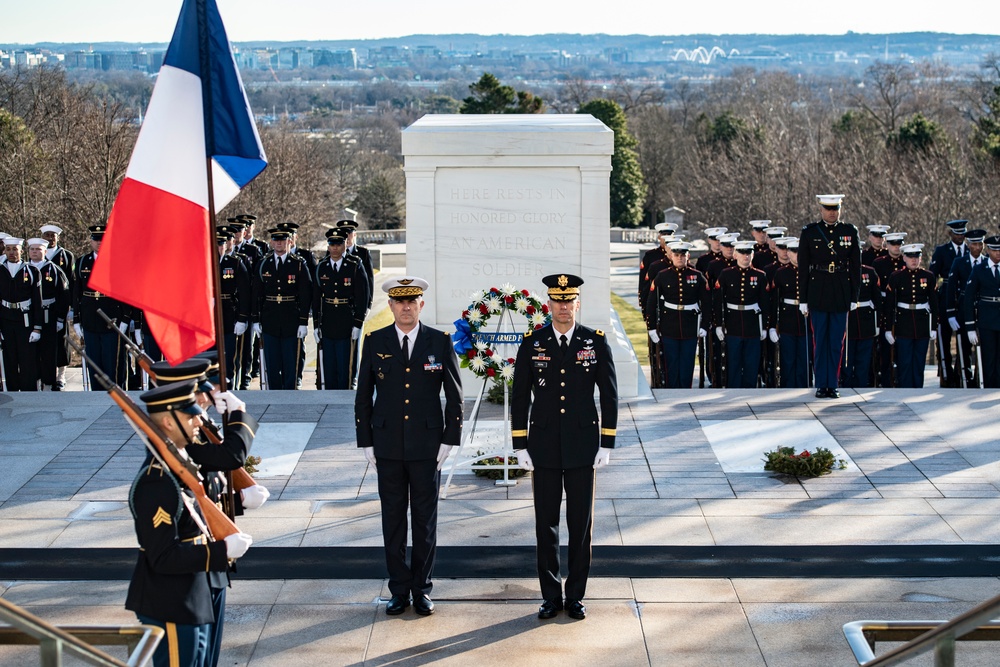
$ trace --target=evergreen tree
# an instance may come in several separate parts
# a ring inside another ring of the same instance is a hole
[[[647,194],[647,189],[635,149],[638,143],[634,136],[628,131],[626,114],[614,100],[598,99],[585,104],[578,109],[578,113],[590,114],[602,122],[614,132],[614,152],[612,156],[612,170],[610,178],[610,220],[612,226],[631,228],[637,227],[643,219],[643,207]]]

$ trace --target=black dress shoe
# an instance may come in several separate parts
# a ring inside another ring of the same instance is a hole
[[[835,399],[840,397],[840,391],[836,388],[832,388],[827,390],[826,397]]]
[[[563,611],[563,605],[561,600],[546,600],[539,606],[538,617],[540,619],[549,619],[555,617],[559,611]]]
[[[827,391],[829,391],[825,388],[817,388],[815,395],[816,398],[825,398],[828,396]]]
[[[394,595],[387,604],[386,609],[386,615],[398,615],[403,613],[410,605],[410,599],[406,597]]]
[[[583,620],[586,616],[586,608],[581,600],[566,600],[566,612],[569,617],[578,620]]]
[[[427,594],[421,594],[419,595],[415,595],[413,601],[414,609],[418,615],[427,616],[433,614],[434,610],[434,604]]]

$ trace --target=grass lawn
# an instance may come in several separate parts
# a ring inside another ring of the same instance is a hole
[[[641,365],[648,363],[647,346],[648,332],[641,312],[615,293],[611,293],[611,303],[620,318],[626,334],[630,340]]]

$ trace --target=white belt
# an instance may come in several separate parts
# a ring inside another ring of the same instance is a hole
[[[49,299],[42,299],[41,304],[43,308],[48,308],[52,306],[56,301],[55,297]]]
[[[747,304],[735,304],[726,302],[726,305],[728,309],[739,311],[751,311],[758,312],[760,311],[759,307],[757,303]]]
[[[898,303],[897,307],[901,309],[912,310],[930,310],[929,303],[925,303],[913,304],[908,304]]]
[[[796,305],[796,306],[800,304],[800,301],[797,299],[782,298],[783,303],[790,305]]]
[[[874,309],[874,305],[872,301],[868,299],[868,301],[860,302],[856,303],[858,308],[865,307],[869,307]]]
[[[666,308],[675,310],[680,311],[690,310],[694,312],[700,312],[700,305],[696,303],[694,304],[675,304],[661,299],[661,304]]]
[[[0,301],[0,302],[4,307],[26,311],[30,309],[31,299],[19,302],[11,302],[4,300]]]

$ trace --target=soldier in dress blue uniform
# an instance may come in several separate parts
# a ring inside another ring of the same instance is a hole
[[[525,335],[516,355],[511,404],[511,432],[520,467],[533,471],[533,494],[535,517],[537,567],[543,601],[537,616],[548,619],[564,609],[573,620],[586,618],[584,601],[591,562],[595,470],[608,465],[615,442],[618,411],[617,377],[611,350],[603,332],[576,323],[582,279],[569,274],[553,274],[542,279],[548,290],[551,324]],[[568,531],[568,571],[564,597],[560,566],[559,543],[560,508],[564,488],[566,499],[566,520]],[[595,388],[599,391],[600,418],[594,402]]]
[[[367,312],[366,304],[368,297],[367,277],[356,256],[345,255],[347,229],[335,228],[327,231],[328,255],[319,262],[314,275],[313,304],[312,308],[314,328],[317,344],[322,351],[322,365],[317,379],[321,389],[349,389],[352,363]]]
[[[776,270],[769,284],[769,294],[770,305],[768,321],[768,331],[770,342],[778,345],[780,352],[780,387],[785,388],[803,388],[808,386],[809,379],[808,330],[807,324],[799,309],[800,301],[800,284],[798,262],[798,239],[782,239],[782,244],[787,252],[789,262]]]
[[[681,241],[667,243],[671,265],[658,272],[653,280],[646,308],[648,333],[653,342],[662,345],[662,351],[664,386],[668,388],[691,388],[693,377],[698,338],[706,336],[707,321],[703,323],[703,316],[707,320],[710,303],[708,287],[705,277],[687,264],[691,244]]]
[[[368,287],[368,298],[365,310],[370,310],[372,305],[375,286],[373,264],[370,251],[364,246],[357,244],[357,232],[359,225],[357,218],[357,212],[349,208],[344,208],[341,212],[335,226],[348,232],[346,242],[345,255],[358,258],[361,267],[366,275]],[[356,361],[354,366],[351,370],[351,388],[357,387],[357,376],[359,368],[359,361]]]
[[[891,227],[887,225],[868,225],[867,229],[869,233],[868,242],[868,246],[863,249],[861,259],[862,265],[872,267],[876,259],[887,254],[887,250],[885,246],[884,237]]]
[[[70,306],[72,306],[72,296],[74,292],[74,273],[75,257],[73,253],[59,245],[59,237],[64,232],[62,228],[54,224],[47,224],[40,227],[41,237],[49,243],[45,253],[46,258],[62,270],[69,284]],[[69,363],[69,348],[65,338],[69,330],[65,327],[57,333],[57,362],[56,383],[52,389],[58,391],[65,388],[65,370]],[[67,321],[73,320],[71,311],[67,316]]]
[[[419,323],[427,281],[408,276],[383,282],[395,323],[365,335],[355,406],[357,444],[377,473],[386,561],[389,577],[388,587],[392,597],[386,607],[387,615],[400,615],[409,606],[412,592],[415,612],[426,617],[435,611],[430,596],[436,551],[437,508],[441,467],[454,445],[460,444],[463,413],[463,401],[458,361],[449,334]],[[407,506],[412,516],[412,545],[410,565],[406,564]],[[440,394],[444,390],[445,404],[442,411]]]
[[[240,340],[247,330],[251,315],[252,290],[250,276],[245,263],[235,254],[225,252],[228,240],[234,238],[234,234],[229,227],[220,226],[216,236],[220,265],[220,293],[222,306],[226,375],[231,383],[236,377],[236,366],[235,362],[239,355]]]
[[[43,319],[40,275],[38,270],[22,258],[23,239],[8,236],[4,241],[5,264],[0,270],[0,337],[4,366],[4,379],[7,391],[37,391],[38,385],[37,346],[42,337]]]
[[[971,344],[981,346],[982,366],[980,373],[984,388],[1000,388],[1000,236],[992,236],[984,239],[989,261],[980,262],[971,272],[962,301],[962,312],[967,338]]]
[[[874,382],[872,362],[875,342],[880,339],[880,320],[882,312],[882,289],[877,272],[870,266],[862,264],[861,271],[861,286],[859,292],[857,307],[848,314],[847,349],[844,356],[844,367],[841,374],[841,386],[853,388],[872,387]]]
[[[841,205],[844,195],[816,195],[821,208],[821,220],[805,226],[801,232],[798,257],[801,270],[800,311],[809,317],[814,340],[814,367],[817,398],[839,398],[839,378],[846,334],[848,312],[857,307],[861,270],[859,233],[855,226],[840,221]]]
[[[896,388],[922,388],[926,356],[929,343],[936,338],[937,333],[933,325],[937,317],[937,297],[934,274],[920,267],[923,244],[906,244],[902,249],[906,268],[892,274],[888,279],[884,307],[886,325],[885,338],[890,344],[895,346],[896,372]]]
[[[220,541],[211,541],[204,519],[192,493],[150,453],[146,458],[130,490],[129,503],[139,544],[139,552],[124,607],[136,613],[140,622],[165,629],[166,637],[158,644],[152,663],[158,667],[210,667],[218,656],[213,656],[214,633],[221,630],[223,620],[213,609],[211,582],[213,576],[225,577],[232,561],[243,555],[252,543],[251,537],[244,533],[233,534]],[[154,423],[179,449],[184,450],[198,438],[203,412],[194,397],[195,381],[163,384],[141,396]]]
[[[301,257],[305,263],[308,273],[311,278],[315,275],[316,261],[310,249],[302,248],[297,245],[297,235],[300,224],[293,222],[278,223],[277,228],[290,234],[289,241],[289,254]],[[305,338],[301,338],[299,343],[300,347],[297,359],[296,376],[296,388],[301,388],[306,353],[305,344]]]
[[[30,264],[38,271],[42,312],[42,336],[36,346],[38,374],[42,389],[58,390],[57,377],[58,352],[60,344],[64,344],[66,320],[72,297],[66,275],[59,267],[46,258],[45,251],[49,243],[41,237],[28,240],[28,251]]]
[[[262,337],[267,389],[296,389],[296,375],[302,340],[307,335],[309,315],[312,303],[312,290],[311,279],[304,260],[298,255],[289,253],[290,233],[273,227],[270,231],[274,252],[264,259],[253,278],[253,293],[251,311],[254,332]]]
[[[735,242],[734,247],[736,266],[722,270],[712,290],[715,331],[717,339],[726,345],[727,371],[727,388],[755,388],[757,384],[761,353],[761,342],[768,335],[762,319],[770,306],[765,273],[752,267],[753,241]]]
[[[950,274],[955,259],[969,255],[969,250],[966,242],[967,220],[961,219],[947,222],[949,241],[936,247],[927,270],[934,274],[937,281],[937,300],[942,306],[946,303]],[[935,322],[937,337],[936,353],[940,366],[940,383],[942,387],[960,387],[961,383],[951,348],[953,330],[948,326],[946,308],[942,307],[939,312],[939,320]]]
[[[241,370],[239,387],[244,390],[249,388],[250,380],[259,376],[259,364],[261,348],[261,338],[250,329],[241,339],[240,357],[242,366]],[[257,216],[250,214],[240,214],[235,217],[235,221],[245,225],[241,237],[242,247],[247,250],[244,254],[253,257],[254,253],[246,247],[251,246],[257,249],[257,256],[255,266],[250,270],[251,279],[257,273],[257,269],[265,257],[272,252],[267,241],[254,237],[254,231],[257,220]]]
[[[949,327],[957,336],[957,344],[960,348],[960,364],[956,364],[956,373],[965,373],[965,386],[969,386],[972,380],[973,351],[968,339],[966,330],[962,321],[962,301],[966,285],[974,268],[987,259],[983,251],[987,231],[982,229],[966,229],[965,243],[970,253],[955,258],[952,266],[943,304],[939,302],[939,306],[946,312],[943,316]],[[960,375],[958,384],[962,385]]]

